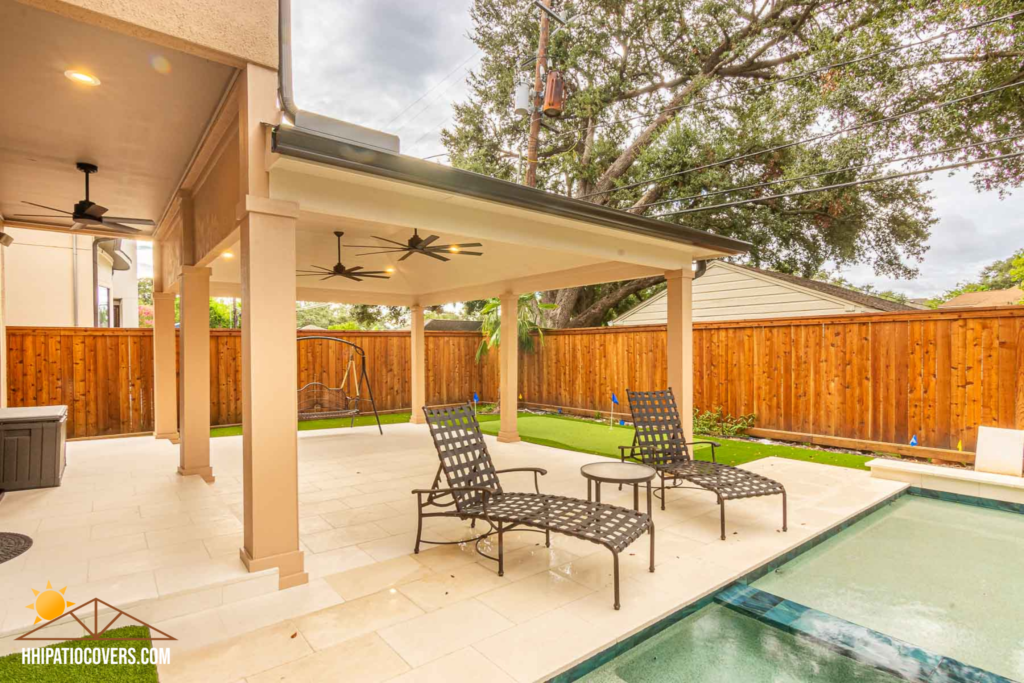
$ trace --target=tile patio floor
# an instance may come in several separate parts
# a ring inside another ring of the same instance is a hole
[[[177,447],[147,437],[69,443],[68,470],[61,488],[11,494],[0,506],[0,529],[31,534],[36,544],[28,553],[0,567],[0,655],[21,648],[12,637],[32,624],[30,587],[41,588],[47,580],[68,586],[67,597],[77,602],[99,596],[177,637],[170,666],[160,667],[160,681],[386,681],[535,681],[551,676],[901,489],[902,483],[870,478],[869,473],[770,457],[744,466],[785,483],[790,499],[789,533],[782,534],[779,497],[729,502],[727,541],[718,540],[718,511],[711,493],[673,491],[666,511],[655,510],[657,572],[647,572],[648,540],[640,538],[622,557],[622,610],[612,610],[610,553],[599,546],[553,534],[550,550],[529,533],[506,536],[506,576],[498,578],[494,564],[473,553],[472,545],[434,547],[412,556],[416,520],[413,488],[429,487],[438,463],[425,426],[388,425],[382,438],[371,428],[300,433],[300,532],[310,583],[277,592],[275,571],[246,575],[237,555],[241,540],[241,437],[217,438],[211,444],[216,484],[175,476]],[[501,444],[487,437],[498,467],[541,466],[550,472],[541,482],[541,492],[586,497],[586,485],[578,467],[601,458],[529,444]],[[472,536],[467,523],[435,519],[425,533],[448,541]],[[605,486],[603,501],[632,506],[632,492]],[[532,476],[504,475],[506,490],[530,490]]]

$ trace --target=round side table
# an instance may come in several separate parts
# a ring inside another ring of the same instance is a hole
[[[639,485],[645,482],[647,490],[647,513],[650,517],[652,513],[652,497],[651,482],[657,474],[653,468],[642,464],[610,461],[606,462],[591,463],[581,467],[581,475],[587,479],[588,491],[588,501],[601,502],[601,483],[607,483],[632,485],[634,489],[634,509],[639,513]]]

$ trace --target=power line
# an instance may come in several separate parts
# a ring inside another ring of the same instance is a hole
[[[1024,133],[981,142],[946,148],[898,158],[863,163],[836,169],[830,169],[805,175],[734,187],[692,195],[637,205],[629,208],[644,208],[697,199],[704,199],[719,195],[789,183],[848,171],[916,160],[922,158],[955,152],[1024,138]]]
[[[811,188],[782,194],[718,204],[707,207],[699,207],[655,215],[651,218],[661,218],[722,209],[778,199],[800,196],[813,193],[863,185],[871,183],[897,179],[947,170],[952,170],[982,163],[994,162],[1024,156],[1024,151],[980,159],[961,162],[930,168],[835,184],[818,188]]]
[[[448,79],[453,74],[482,52],[478,49],[474,54],[462,62],[449,72],[441,79],[414,101],[408,105],[387,123],[385,127],[390,125],[400,118],[404,114]]]
[[[430,102],[410,118],[403,123],[393,132],[397,133],[403,129],[415,120],[421,115],[432,108],[437,104],[442,101],[441,97],[453,87],[461,83],[465,83],[465,81],[454,80],[434,97]],[[471,67],[465,67],[462,72],[468,72]]]
[[[603,122],[598,122],[592,125],[560,132],[557,134],[570,134],[587,131],[591,128],[599,128],[656,116],[660,114],[692,107],[732,97],[737,97],[776,85],[813,76],[837,68],[848,66],[918,46],[956,34],[1016,17],[1024,14],[1024,9],[1011,13],[956,29],[911,43],[889,48],[855,58],[834,63],[796,74],[729,93],[724,93],[684,104],[630,117]]]
[[[1023,85],[1024,81],[1020,81],[919,108],[911,111],[893,115],[824,133],[757,151],[744,154],[648,179],[582,195],[576,198],[581,199],[644,186],[667,179],[740,161],[770,153],[860,130],[912,116],[927,113],[962,102]]]

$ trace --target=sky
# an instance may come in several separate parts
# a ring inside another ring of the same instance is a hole
[[[466,76],[482,56],[467,36],[472,29],[468,0],[436,0],[432,2],[410,2],[406,0],[293,0],[294,96],[302,109],[400,135],[402,153],[423,158],[444,154],[439,132],[451,122],[452,104],[467,98]],[[869,264],[847,268],[839,273],[855,285],[871,285],[881,290],[890,289],[915,297],[930,297],[976,277],[981,268],[1024,247],[1024,191],[1001,201],[997,192],[980,194],[973,188],[968,169],[952,177],[938,175],[927,182],[939,222],[934,226],[927,251],[915,280],[894,280],[877,276]],[[140,276],[151,271],[151,252],[140,248]]]

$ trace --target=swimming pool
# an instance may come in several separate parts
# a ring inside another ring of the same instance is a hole
[[[741,582],[703,602],[709,603],[598,668],[583,679],[595,683],[621,683],[669,681],[863,681],[869,683],[900,680],[983,681],[1024,680],[1024,515],[906,494],[750,584]]]

